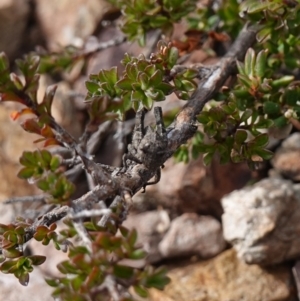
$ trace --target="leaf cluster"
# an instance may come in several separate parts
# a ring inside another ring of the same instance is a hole
[[[170,44],[167,44],[162,41],[158,43],[158,52],[151,55],[148,60],[143,54],[137,58],[125,53],[122,63],[125,69],[120,77],[117,68],[114,67],[108,70],[102,70],[97,74],[92,74],[86,84],[88,92],[86,99],[90,116],[90,124],[95,126],[102,122],[107,118],[116,117],[122,119],[124,113],[131,108],[137,110],[142,108],[151,109],[155,101],[160,101],[165,100],[165,96],[175,92],[181,99],[187,99],[190,94],[196,87],[196,83],[194,79],[198,76],[198,71],[191,68],[188,68],[183,71],[171,74],[171,71],[178,59],[178,49]]]
[[[87,225],[92,243],[91,250],[83,246],[71,246],[69,254],[69,259],[60,263],[57,268],[64,276],[60,278],[46,280],[48,284],[54,288],[53,296],[63,298],[63,300],[105,300],[105,293],[107,281],[113,281],[115,285],[121,284],[127,288],[132,287],[139,296],[144,297],[148,295],[146,289],[152,287],[162,289],[169,281],[165,270],[161,268],[155,269],[148,267],[142,270],[136,268],[130,264],[126,264],[124,260],[139,260],[145,258],[146,254],[142,249],[136,246],[137,238],[137,234],[136,230],[129,230],[120,225],[120,235],[116,236],[112,233],[102,231],[95,221]],[[74,227],[72,232],[63,232],[63,234],[72,236],[77,233]],[[125,300],[133,300],[132,297],[124,296]]]
[[[197,9],[196,13],[193,14],[187,18],[189,28],[194,29],[201,30],[207,33],[211,32],[213,29],[217,32],[226,32],[232,39],[236,38],[242,27],[244,23],[242,19],[239,17],[240,7],[239,1],[235,0],[224,0],[221,5],[203,6]]]
[[[197,1],[193,0],[182,1],[180,0],[164,0],[160,1],[150,0],[108,0],[122,11],[123,17],[121,29],[127,36],[129,40],[137,40],[141,46],[145,46],[146,33],[152,29],[161,29],[165,34],[172,31],[174,23],[179,22],[182,18],[187,16],[190,13],[195,10]]]
[[[18,173],[18,177],[28,180],[30,182],[36,182],[38,188],[49,195],[49,202],[55,204],[64,204],[69,202],[70,197],[73,193],[75,189],[74,184],[67,179],[63,174],[64,170],[60,168],[61,162],[61,158],[57,155],[52,155],[48,150],[42,149],[44,150],[37,150],[33,152],[25,151],[22,155],[20,159],[20,163],[24,166]]]
[[[2,255],[0,255],[0,272],[7,274],[14,274],[16,278],[18,278],[20,283],[25,286],[28,285],[29,279],[29,275],[33,270],[33,266],[41,265],[46,259],[46,257],[38,255],[26,256],[24,255],[23,246],[25,242],[25,229],[31,226],[32,221],[20,218],[13,224],[7,224],[9,225],[0,224],[0,242],[2,249]]]

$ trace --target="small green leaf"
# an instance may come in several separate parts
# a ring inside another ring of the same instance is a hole
[[[40,151],[40,153],[43,165],[45,168],[49,167],[52,157],[51,153],[48,151],[44,149]]]
[[[113,67],[108,70],[105,70],[105,74],[106,78],[109,83],[109,84],[113,86],[117,82],[118,78],[117,67]]]
[[[144,106],[147,110],[150,110],[152,108],[153,104],[153,99],[149,97],[144,97],[142,100],[142,102]]]
[[[248,109],[244,111],[240,118],[240,121],[243,122],[247,122],[248,119],[252,116],[253,112],[252,110]]]
[[[266,160],[270,160],[273,156],[274,155],[273,152],[269,151],[271,150],[263,149],[254,149],[256,150],[252,153],[254,153],[262,158],[262,159]]]
[[[295,106],[300,98],[300,90],[299,88],[295,88],[291,87],[286,89],[284,95],[284,99],[287,104],[293,106]]]
[[[192,69],[191,68],[187,69],[183,74],[183,77],[187,79],[193,79],[197,77],[199,73],[200,72],[196,69]]]
[[[87,81],[86,80],[85,85],[87,89],[92,95],[97,93],[98,91],[99,93],[99,84],[92,81]]]
[[[161,71],[162,70],[156,70],[151,77],[149,81],[149,85],[153,87],[155,87],[161,84],[161,83],[163,79],[163,75]]]
[[[247,76],[240,74],[237,75],[237,76],[242,85],[247,88],[251,88],[251,81]]]
[[[254,145],[256,146],[254,147],[265,147],[268,143],[269,139],[268,134],[261,134],[257,136],[250,142],[250,143]]]
[[[23,84],[19,76],[18,77],[15,73],[11,73],[10,76],[11,81],[13,82],[17,90],[22,90],[23,88]]]
[[[288,76],[283,76],[283,77],[277,80],[274,80],[270,83],[272,87],[276,88],[283,87],[287,86],[288,85],[294,80],[294,76],[290,76],[286,75]]]
[[[5,53],[3,52],[1,52],[0,55],[0,72],[4,71],[9,69],[9,61]]]
[[[22,168],[18,173],[17,176],[22,179],[28,179],[32,177],[35,173],[35,170],[34,169],[29,167],[24,167],[26,168]]]
[[[33,152],[24,151],[22,155],[22,156],[19,161],[20,161],[21,164],[27,167],[35,166],[36,164],[36,159]]]
[[[182,80],[181,85],[181,90],[188,92],[190,92],[194,91],[197,86],[196,83],[191,80]]]
[[[266,70],[267,56],[268,50],[263,50],[259,52],[257,56],[256,61],[254,72],[254,74],[260,78],[263,78],[265,74]]]
[[[248,76],[253,76],[254,74],[256,58],[255,51],[251,48],[249,48],[246,53],[245,58],[245,72],[247,75]]]
[[[48,87],[47,87],[42,103],[45,107],[46,111],[50,116],[51,114],[51,108],[55,94],[57,89],[57,85],[52,85]]]
[[[288,120],[283,116],[281,116],[277,118],[274,121],[274,126],[281,128],[286,126],[288,122]]]
[[[13,246],[13,247],[6,249],[5,247],[2,251],[3,255],[7,258],[15,258],[19,257],[23,255],[23,252],[17,249]]]
[[[211,153],[206,153],[203,157],[203,162],[205,166],[207,166],[211,164],[214,154],[214,152],[209,152]]]
[[[120,226],[119,229],[123,237],[126,237],[124,238],[128,237],[129,231],[128,229],[123,226]]]
[[[236,61],[237,66],[239,74],[246,76],[247,76],[246,72],[245,71],[245,64],[239,61]]]
[[[17,262],[17,260],[9,260],[5,261],[5,262],[1,264],[0,268],[1,272],[6,274],[11,273],[12,269],[13,271],[15,266],[16,266]]]
[[[124,77],[123,79],[119,80],[116,84],[117,87],[123,90],[132,90],[132,82],[133,84],[132,80],[128,79],[130,78]]]
[[[205,111],[202,111],[199,115],[197,119],[198,119],[199,122],[203,124],[207,124],[210,120],[209,115],[209,113]]]
[[[265,26],[256,34],[256,38],[259,43],[261,43],[265,41],[269,38],[272,31],[272,28],[269,26]]]
[[[29,258],[31,261],[33,266],[34,265],[39,265],[43,264],[46,260],[46,257],[44,256],[39,255],[35,255],[34,256],[30,256],[26,257]]]
[[[45,279],[45,281],[49,286],[54,287],[58,287],[59,283],[59,280],[57,279]]]
[[[54,172],[57,170],[61,163],[61,160],[59,156],[54,156],[51,158],[50,165],[50,169],[53,173]]]
[[[136,229],[132,229],[129,235],[128,236],[128,242],[131,247],[135,247],[134,246],[137,240],[137,231]]]
[[[132,267],[116,264],[113,269],[113,274],[117,277],[125,279],[128,279],[132,277],[134,273],[134,269]]]
[[[151,287],[162,290],[170,281],[170,278],[167,276],[166,275],[167,272],[165,268],[161,267],[157,269],[153,275],[147,277],[145,286],[150,288]]]
[[[280,108],[279,104],[278,104],[270,101],[266,101],[263,105],[263,109],[265,114],[267,114],[271,116],[278,115],[280,112]]]
[[[235,141],[239,144],[243,144],[246,140],[248,136],[247,132],[244,130],[237,130],[234,137]]]
[[[179,55],[178,49],[175,47],[171,47],[168,54],[168,67],[171,68],[175,65],[178,59]]]
[[[50,184],[47,179],[42,179],[37,182],[37,187],[43,191],[45,191],[46,192],[50,190]]]
[[[164,95],[168,95],[172,93],[174,89],[174,88],[171,84],[163,82],[161,82],[156,88],[162,91]]]
[[[28,272],[24,272],[17,278],[19,279],[19,283],[24,286],[27,286],[29,282],[29,274]]]
[[[147,254],[143,249],[137,249],[130,253],[128,258],[130,259],[137,260],[145,258]]]
[[[135,289],[133,290],[137,293],[136,294],[143,298],[147,298],[148,296],[148,291],[141,286],[137,285],[136,285],[132,287]]]
[[[139,72],[138,77],[137,79],[141,86],[142,91],[143,90],[146,90],[148,88],[149,84],[149,79],[146,73],[142,72]]]
[[[252,14],[260,12],[268,8],[269,4],[269,2],[267,1],[262,1],[250,0],[243,2],[240,7],[240,10],[243,11],[247,12],[248,14]]]

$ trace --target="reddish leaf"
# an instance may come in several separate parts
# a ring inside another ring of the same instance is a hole
[[[41,130],[41,129],[36,120],[36,119],[31,118],[33,119],[28,119],[24,121],[21,125],[25,131],[27,131],[33,133],[40,134]]]
[[[51,138],[55,136],[52,130],[48,125],[44,125],[41,130],[41,135],[46,138]]]
[[[47,147],[53,145],[61,145],[61,143],[60,143],[54,138],[48,138],[50,139],[46,139],[44,145],[44,147]]]
[[[5,93],[0,93],[0,101],[13,101],[21,103],[26,105],[26,102],[14,93],[12,92],[7,92]]]
[[[10,117],[14,120],[15,120],[21,116],[27,114],[36,114],[29,108],[25,108],[20,111],[13,111],[10,115]]]

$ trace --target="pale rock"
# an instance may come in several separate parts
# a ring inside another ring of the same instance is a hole
[[[299,159],[300,153],[300,133],[293,133],[283,142],[281,146],[276,152],[274,156],[271,161],[274,168],[277,172],[285,177],[290,179],[294,181],[300,181],[300,163]]]
[[[215,256],[224,250],[226,246],[226,243],[222,235],[221,223],[214,218],[209,216],[199,216],[193,213],[186,213],[174,219],[171,224],[169,231],[165,235],[162,241],[160,242],[158,247],[160,252],[165,258],[174,257],[196,255],[202,258],[209,258]]]
[[[163,236],[170,227],[170,219],[168,213],[164,210],[157,210],[151,211],[134,215],[129,215],[127,219],[122,225],[130,229],[136,229],[138,233],[138,237],[137,244],[141,245],[148,254],[147,259],[150,262],[156,262],[162,259],[162,255],[160,253],[158,249],[158,244],[161,240]]]
[[[0,3],[0,51],[4,51],[8,56],[9,58],[13,58],[22,42],[24,32],[29,14],[29,1],[23,0],[1,0]]]
[[[293,183],[287,180],[275,179],[270,178],[261,181],[252,186],[239,190],[233,192],[222,199],[222,204],[224,209],[224,213],[222,217],[224,238],[235,247],[238,253],[239,257],[249,264],[259,264],[268,265],[280,263],[300,256],[300,185],[293,185]]]
[[[184,266],[174,268],[169,271],[168,275],[171,279],[171,281],[162,292],[154,289],[150,289],[150,298],[147,300],[156,301],[247,301],[296,301],[297,299],[291,271],[289,266],[280,265],[270,268],[264,268],[258,265],[248,265],[238,259],[234,250],[230,249],[211,259],[202,262],[190,263]]]
[[[101,0],[50,0],[35,0],[36,4],[36,11],[39,22],[42,29],[45,34],[46,41],[50,50],[58,50],[60,46],[66,46],[71,44],[77,46],[82,46],[84,39],[93,34],[102,18],[111,6],[107,1]]]

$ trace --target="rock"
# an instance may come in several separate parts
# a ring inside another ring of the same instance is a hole
[[[224,238],[235,247],[240,258],[250,264],[254,263],[267,265],[280,263],[300,256],[300,184],[293,185],[291,181],[278,179],[265,179],[250,187],[235,191],[223,198],[222,203],[224,209],[224,213],[222,217]]]
[[[283,142],[281,146],[276,152],[271,162],[275,170],[285,177],[290,179],[294,181],[300,181],[300,163],[299,159],[300,153],[300,133],[293,133]]]
[[[296,301],[296,290],[294,286],[290,267],[284,265],[280,265],[270,268],[263,268],[257,265],[248,265],[238,259],[234,250],[230,249],[214,258],[203,262],[191,263],[182,267],[175,268],[169,271],[171,281],[162,292],[151,288],[149,300],[154,301],[230,301]]]
[[[51,50],[58,50],[60,46],[72,45],[81,46],[84,39],[93,34],[99,23],[104,15],[111,6],[112,5],[103,0],[91,0],[87,1],[83,0],[35,0],[36,4],[36,11],[38,20],[43,31],[49,48]],[[55,23],[53,20],[55,16]]]
[[[129,215],[127,219],[123,224],[127,228],[131,229],[135,228],[138,233],[138,239],[137,243],[143,246],[143,249],[148,252],[147,260],[150,262],[156,262],[162,259],[162,255],[160,253],[158,249],[158,244],[161,240],[164,234],[168,229],[170,225],[170,221],[169,216],[167,212],[163,210],[159,210],[155,211],[151,211],[139,214],[133,215]]]
[[[0,49],[6,53],[11,60],[15,55],[18,49],[22,42],[23,38],[23,34],[27,23],[27,19],[29,15],[29,1],[19,0],[1,0],[0,3]]]
[[[231,164],[221,165],[214,161],[211,166],[207,167],[203,165],[202,158],[195,160],[191,160],[188,164],[180,163],[175,163],[174,159],[171,159],[166,162],[165,167],[162,171],[162,176],[160,182],[155,185],[147,187],[147,193],[136,195],[134,199],[136,210],[144,211],[147,206],[152,209],[161,206],[168,210],[176,216],[183,213],[194,212],[205,215],[211,215],[220,218],[223,211],[220,202],[221,197],[235,189],[241,188],[248,182],[251,177],[251,173],[246,164]]]
[[[226,243],[222,235],[222,231],[220,222],[213,218],[208,216],[199,216],[196,214],[190,213],[186,213],[177,218],[172,221],[170,228],[158,246],[160,252],[165,258],[192,255],[197,255],[203,258],[209,258],[218,254],[224,250],[226,246]]]

